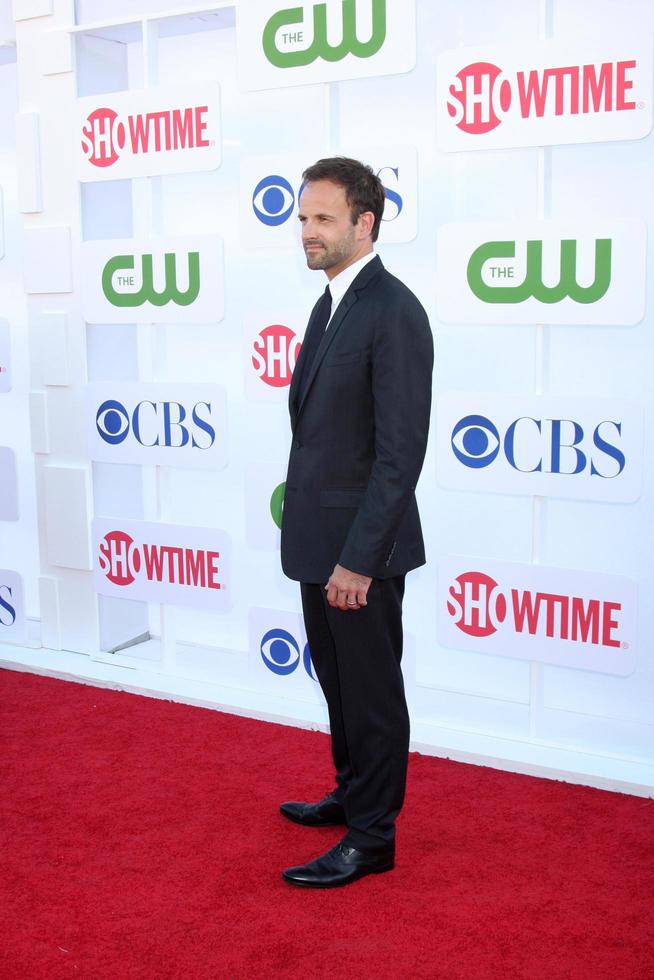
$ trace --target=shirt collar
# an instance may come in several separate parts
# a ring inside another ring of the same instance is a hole
[[[354,280],[367,263],[374,259],[376,254],[373,250],[346,268],[329,282],[329,288],[332,299],[332,313]]]

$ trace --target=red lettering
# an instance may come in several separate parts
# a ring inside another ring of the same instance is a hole
[[[155,545],[151,545],[144,544],[143,549],[147,579],[150,581],[155,580],[161,583],[163,572],[163,550]]]
[[[514,588],[511,593],[516,631],[520,633],[524,631],[525,618],[527,621],[527,629],[530,635],[535,635],[537,628],[540,604],[542,596],[538,592],[534,598],[531,593],[526,591],[521,594]]]
[[[585,114],[591,111],[598,112],[603,108],[607,111],[612,110],[612,85],[613,63],[605,63],[600,66],[598,75],[596,66],[592,64],[583,65],[582,83],[583,89],[582,110]]]
[[[151,127],[154,131],[154,144],[155,152],[160,152],[165,146],[165,142],[162,146],[162,125],[167,114],[163,111],[158,111],[160,112],[149,113],[147,118],[151,124]]]
[[[215,552],[206,552],[208,579],[208,587],[214,589],[221,589],[221,584],[215,579],[218,574],[218,567],[217,563],[221,553]]]
[[[564,100],[564,96],[566,88],[565,81],[569,77],[569,96],[567,104],[570,114],[578,114],[579,110],[579,66],[572,66],[545,70],[545,75],[551,75],[555,80],[555,115],[559,116],[564,114],[566,107]]]
[[[206,587],[206,578],[205,553],[202,549],[195,552],[191,549],[185,549],[185,570],[186,584],[194,586]]]
[[[178,109],[174,110],[172,115],[173,135],[173,149],[185,148],[187,146],[192,146],[193,130],[193,111],[190,107],[182,111]]]
[[[148,151],[149,139],[149,116],[138,115],[128,117],[129,128],[132,151],[135,153]]]
[[[621,610],[621,603],[604,602],[603,606],[602,615],[602,645],[616,648],[620,646],[620,641],[611,637],[611,632],[619,626],[618,620],[611,617],[612,612]]]
[[[109,544],[105,537],[99,544],[99,554],[98,559],[101,570],[106,573],[111,569],[111,552]]]
[[[589,632],[591,637],[590,642],[597,645],[599,640],[600,600],[590,600],[586,609],[583,598],[573,597],[572,602],[571,625],[571,639],[575,641],[588,642]]]
[[[167,546],[161,549],[167,553],[168,561],[168,567],[169,581],[172,583],[178,582],[184,585],[182,557],[183,550],[178,547],[171,547]],[[177,569],[174,565],[175,559],[177,559]]]
[[[166,110],[136,115],[128,117],[130,139],[133,153],[148,153],[152,148],[156,152],[167,150],[210,146],[210,140],[206,137],[207,121],[205,117],[209,110],[209,106],[199,106],[194,108]]]
[[[535,116],[543,117],[545,110],[548,78],[552,70],[546,70],[541,79],[537,70],[531,70],[528,75],[528,80],[525,88],[525,72],[519,72],[517,76],[520,110],[523,118],[527,118],[532,113],[532,105],[535,106]]]
[[[616,109],[621,110],[634,109],[636,105],[635,101],[627,102],[625,96],[627,90],[633,89],[633,80],[626,81],[625,74],[628,69],[635,68],[636,64],[635,60],[617,62],[616,99]]]
[[[546,635],[552,638],[555,634],[554,612],[557,605],[559,608],[559,627],[558,634],[561,639],[568,639],[568,617],[569,599],[565,596],[553,594],[546,594],[542,596],[546,603]]]
[[[209,146],[209,141],[207,138],[203,138],[202,134],[206,131],[207,123],[202,117],[208,112],[208,106],[200,106],[195,108],[195,146]]]

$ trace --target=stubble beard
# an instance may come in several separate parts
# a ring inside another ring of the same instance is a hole
[[[342,239],[329,245],[323,245],[320,251],[313,253],[305,253],[308,268],[312,270],[328,270],[333,267],[347,261],[355,251],[354,228],[352,228],[351,232]]]

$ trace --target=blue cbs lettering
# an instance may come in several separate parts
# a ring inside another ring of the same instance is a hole
[[[622,435],[622,422],[605,419],[596,425],[592,433],[589,447],[583,427],[576,421],[568,419],[535,419],[528,416],[517,418],[509,424],[503,437],[490,419],[480,415],[469,415],[460,420],[452,430],[451,445],[455,456],[466,467],[480,469],[492,465],[502,450],[505,459],[514,470],[526,473],[549,473],[559,475],[577,475],[590,468],[590,475],[612,480],[622,473],[626,464],[626,457],[616,443]],[[538,453],[534,456],[534,446],[538,446]]]
[[[119,445],[131,434],[141,446],[150,447],[182,448],[190,443],[191,447],[203,450],[211,449],[215,441],[216,430],[209,420],[212,409],[211,402],[198,402],[188,411],[181,403],[173,401],[157,402],[146,400],[140,402],[130,412],[120,401],[108,400],[101,404],[96,413],[96,428],[102,439],[110,445]]]
[[[15,624],[16,618],[16,609],[9,601],[12,597],[12,589],[10,586],[0,585],[0,626],[9,627]]]

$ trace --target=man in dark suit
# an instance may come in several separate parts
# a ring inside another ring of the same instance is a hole
[[[424,459],[430,415],[433,342],[426,313],[413,293],[385,269],[373,250],[386,201],[382,184],[369,167],[343,157],[319,161],[306,171],[298,209],[308,268],[325,270],[330,286],[313,309],[292,380],[289,397],[292,437],[282,523],[281,551],[284,574],[301,583],[303,612],[312,660],[327,702],[337,787],[319,803],[283,803],[282,815],[305,826],[347,825],[347,833],[333,849],[306,865],[286,869],[282,874],[289,883],[311,887],[334,887],[371,873],[389,871],[394,865],[395,821],[404,799],[409,739],[409,722],[400,663],[402,652],[402,603],[405,573],[426,561],[414,491]]]

